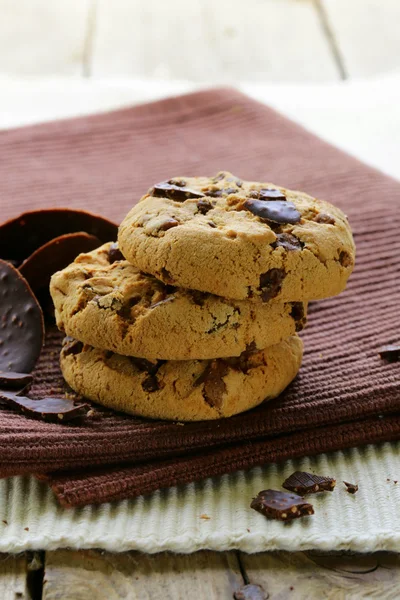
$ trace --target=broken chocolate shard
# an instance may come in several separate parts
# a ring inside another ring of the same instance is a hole
[[[295,224],[299,222],[301,218],[301,215],[292,202],[286,201],[265,201],[253,199],[248,199],[244,202],[243,207],[262,220],[280,224]]]
[[[25,388],[33,382],[33,376],[29,374],[9,371],[0,371],[0,389],[16,389],[21,390]]]
[[[19,265],[36,250],[54,238],[70,233],[83,232],[97,237],[102,244],[117,238],[118,228],[116,224],[98,215],[82,210],[75,210],[64,208],[57,209],[46,209],[26,212],[0,226],[0,258],[14,259]]]
[[[343,481],[343,482],[346,487],[346,491],[351,494],[355,494],[358,490],[358,485]]]
[[[303,249],[304,245],[297,237],[289,233],[278,233],[276,237],[276,241],[270,245],[275,248],[282,247],[289,251],[297,251]]]
[[[259,288],[261,291],[261,299],[265,302],[277,296],[281,289],[282,283],[285,277],[286,273],[284,269],[274,268],[260,275],[260,284]]]
[[[261,200],[284,201],[286,201],[286,196],[278,189],[260,189],[259,192],[258,198]]]
[[[28,283],[22,276],[10,263],[0,260],[0,370],[5,371],[11,371],[23,373],[30,373],[35,365],[42,349],[44,334],[44,324],[42,311]]]
[[[89,252],[100,246],[102,242],[95,236],[83,232],[65,234],[57,237],[51,240],[33,252],[20,266],[19,270],[28,282],[35,294],[44,289],[48,292],[49,285],[51,277],[55,272],[61,270],[71,263],[81,253]]]
[[[156,184],[149,192],[153,197],[168,198],[176,201],[183,202],[189,199],[203,198],[205,194],[199,191],[193,190],[184,186],[171,183],[167,181]]]
[[[389,362],[395,362],[400,360],[400,344],[390,344],[385,346],[384,346],[379,350],[379,354],[381,357]]]
[[[48,422],[63,423],[86,416],[91,409],[90,404],[83,404],[75,405],[72,400],[59,398],[45,398],[37,400],[2,391],[0,391],[0,399],[5,402],[7,406],[20,412],[27,416],[40,420]]]
[[[108,259],[110,264],[112,264],[118,261],[122,261],[125,260],[119,248],[118,242],[115,242],[110,245],[108,252]]]
[[[270,489],[261,491],[251,503],[250,507],[268,518],[283,521],[287,521],[314,514],[313,506],[307,502],[299,495],[282,492],[275,490]]]
[[[337,481],[333,478],[317,475],[306,472],[297,471],[292,474],[283,482],[282,487],[298,494],[301,495],[325,491],[333,491]]]

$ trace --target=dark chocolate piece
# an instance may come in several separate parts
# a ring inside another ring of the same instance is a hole
[[[219,197],[226,196],[231,194],[238,193],[238,190],[233,188],[223,188],[225,189],[209,190],[205,192],[207,196],[212,197]]]
[[[255,510],[259,512],[268,518],[283,521],[288,521],[297,518],[314,514],[313,506],[305,501],[301,496],[269,489],[260,492],[256,498],[254,498],[250,506]]]
[[[353,484],[345,481],[343,482],[346,487],[346,491],[351,494],[355,494],[358,490],[359,489],[357,484]]]
[[[318,223],[325,224],[330,224],[334,225],[335,224],[335,220],[334,219],[331,215],[324,213],[318,213],[313,220]]]
[[[58,209],[48,209],[26,212],[0,226],[0,258],[16,260],[19,265],[36,250],[51,240],[64,234],[78,232],[85,232],[96,237],[103,243],[117,238],[118,229],[117,225],[102,217],[82,210],[72,210],[64,208]]]
[[[7,262],[0,260],[0,370],[5,371],[11,371],[23,373],[30,373],[35,365],[42,349],[44,334],[44,325],[42,311],[28,284],[19,271]]]
[[[325,491],[333,491],[336,484],[336,480],[332,478],[313,474],[306,472],[296,471],[286,479],[282,485],[282,487],[300,495]]]
[[[259,194],[258,198],[261,200],[285,201],[286,201],[286,197],[280,190],[276,189],[261,189],[260,191],[259,189]]]
[[[347,268],[353,264],[353,261],[350,255],[345,251],[341,251],[339,257],[339,261],[342,266]]]
[[[0,389],[17,389],[21,390],[31,384],[33,380],[33,376],[29,374],[9,371],[0,371]]]
[[[381,357],[389,362],[395,362],[400,360],[400,344],[388,344],[390,345],[383,346],[379,351],[379,353]]]
[[[260,276],[260,281],[261,299],[265,302],[277,296],[281,289],[282,282],[286,274],[285,269],[273,268],[268,271]]]
[[[212,209],[212,204],[207,200],[199,200],[197,204],[198,212],[199,212],[204,215],[207,214],[208,211]]]
[[[119,248],[119,246],[117,242],[115,242],[111,244],[111,245],[108,252],[108,259],[110,263],[111,264],[112,264],[118,261],[122,261],[125,260]]]
[[[221,359],[211,361],[200,376],[195,382],[194,385],[196,386],[204,384],[203,391],[204,400],[212,407],[217,407],[221,406],[222,399],[223,395],[226,391],[226,385],[223,379],[229,371],[229,365]]]
[[[290,314],[293,319],[294,319],[296,332],[303,330],[306,324],[307,320],[304,309],[304,304],[301,302],[292,302],[292,308]]]
[[[299,222],[301,218],[301,215],[292,202],[286,201],[267,201],[252,199],[247,199],[242,206],[253,214],[263,220],[281,224],[294,224]]]
[[[193,190],[184,186],[175,184],[167,181],[156,184],[149,192],[153,197],[168,198],[177,201],[182,202],[192,198],[202,198],[205,194],[199,191]],[[184,182],[179,182],[180,184]]]
[[[64,338],[62,345],[62,352],[65,356],[72,355],[76,355],[81,353],[83,349],[84,344],[81,342],[71,337],[68,336]]]
[[[51,240],[39,248],[20,265],[19,270],[28,282],[33,290],[36,294],[44,288],[48,291],[51,276],[56,272],[64,268],[72,262],[81,253],[90,252],[101,245],[100,240],[96,237],[83,232],[62,235]]]
[[[235,591],[233,596],[234,600],[267,600],[268,595],[261,586],[253,584],[248,584]]]
[[[6,405],[21,412],[25,415],[30,417],[48,422],[52,422],[63,423],[86,416],[91,409],[90,404],[85,404],[75,405],[72,400],[59,398],[45,398],[36,400],[10,393],[0,391],[0,399],[6,402]]]
[[[304,245],[297,237],[289,233],[279,233],[275,242],[271,244],[273,248],[282,247],[289,251],[297,251],[303,249]]]
[[[166,231],[179,225],[180,224],[179,221],[173,218],[169,218],[162,222],[158,229],[161,231]]]

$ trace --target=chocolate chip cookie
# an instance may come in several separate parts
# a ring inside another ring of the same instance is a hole
[[[67,340],[62,349],[60,363],[65,380],[76,392],[98,403],[113,409],[150,418],[184,421],[207,420],[230,416],[251,409],[263,401],[277,397],[295,377],[300,367],[303,348],[301,340],[296,335],[263,350],[248,349],[238,357],[214,360],[164,361],[151,361],[118,355],[108,351],[100,350],[73,340]]]
[[[282,303],[253,303],[225,299],[211,294],[174,287],[141,272],[124,259],[116,244],[108,243],[89,253],[80,255],[71,265],[53,275],[50,288],[55,307],[55,313],[58,327],[68,335],[99,348],[109,350],[125,355],[152,359],[177,360],[200,359],[238,356],[248,347],[264,348],[277,343],[305,327],[306,305],[300,302]]]
[[[122,253],[126,259],[143,271],[151,274],[168,284],[197,290],[235,299],[253,299],[285,301],[300,301],[323,298],[339,294],[344,288],[354,266],[355,248],[349,224],[343,212],[329,203],[300,192],[288,190],[270,183],[245,182],[225,171],[214,177],[177,177],[155,185],[129,213],[120,226],[118,239]]]

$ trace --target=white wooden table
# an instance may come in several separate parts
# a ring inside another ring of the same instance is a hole
[[[400,66],[400,0],[0,0],[0,73],[15,75],[64,75],[82,77],[138,77],[219,83],[282,81],[330,81],[371,76],[390,71]]]
[[[62,77],[61,83],[73,104],[75,95],[65,85],[68,77],[72,89],[76,79],[115,79],[137,78],[204,83],[329,82],[380,75],[400,68],[400,0],[0,0],[0,112],[18,101],[18,84],[14,85],[8,105],[4,98],[9,92],[4,77]],[[115,555],[94,550],[86,551],[60,550],[46,553],[38,552],[14,556],[0,555],[0,600],[149,599],[184,600],[191,598],[213,600],[229,599],[244,584],[259,584],[270,598],[305,600],[330,599],[397,598],[400,575],[400,557],[386,553],[362,556],[278,552],[251,556],[237,552],[215,553],[206,551],[186,556],[167,554],[149,556],[133,552]],[[343,134],[337,135],[335,123],[331,128],[323,112],[310,116],[308,93],[296,106],[287,101],[286,111],[332,141],[400,177],[398,161],[400,126],[379,139],[380,121],[375,119],[376,132],[369,128],[364,137],[352,138],[353,118],[348,119],[348,140]],[[42,116],[59,116],[56,109],[41,105],[45,97],[40,89],[31,95],[33,120]],[[291,86],[270,92],[271,103],[281,107],[292,90]],[[374,106],[369,89],[368,98],[370,104],[359,117],[365,123]],[[0,114],[0,126],[15,124],[14,115]],[[328,88],[315,93],[326,95],[326,112],[330,110]],[[396,120],[398,113],[384,122],[387,129]],[[121,104],[130,98],[129,91],[121,95]],[[358,109],[355,95],[351,113]],[[345,103],[340,119],[342,123],[346,113]],[[388,111],[393,110],[393,102],[388,102]],[[379,84],[373,92],[379,97]],[[264,596],[248,595],[254,600]]]

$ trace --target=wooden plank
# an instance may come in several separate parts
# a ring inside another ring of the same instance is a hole
[[[366,600],[372,598],[383,600],[395,600],[398,596],[400,581],[400,555],[383,552],[363,555],[335,554],[325,554],[309,552],[273,552],[251,555],[239,554],[243,570],[251,583],[261,585],[271,598],[294,598],[298,600],[335,600],[339,599],[354,600]]]
[[[314,2],[293,0],[197,0],[184,3],[180,0],[171,0],[162,3],[157,0],[112,0],[98,0],[91,73],[97,76],[106,76],[110,75],[183,79],[220,83],[235,83],[239,81],[304,81],[335,80],[339,78],[339,72],[325,34]]]
[[[78,75],[82,74],[86,39],[87,22],[91,0],[59,0],[55,1],[43,0],[0,0],[0,72],[16,75]]]
[[[344,64],[345,70],[350,77],[360,77],[371,76],[400,68],[400,37],[399,33],[400,15],[400,0],[319,0],[328,20],[330,28],[335,38],[338,49]]]
[[[14,555],[0,554],[0,596],[1,600],[30,600],[31,596],[28,590],[27,580],[28,566],[28,560],[26,555]]]
[[[234,591],[243,585],[236,554],[232,553],[216,553],[204,551],[189,555],[177,555],[164,553],[153,555],[147,555],[135,552],[117,554],[95,551],[74,551],[61,550],[46,553],[46,559],[43,592],[43,600],[63,600],[69,598],[76,600],[115,600],[119,599],[140,600],[186,600],[190,598],[206,598],[212,600],[232,599]]]

